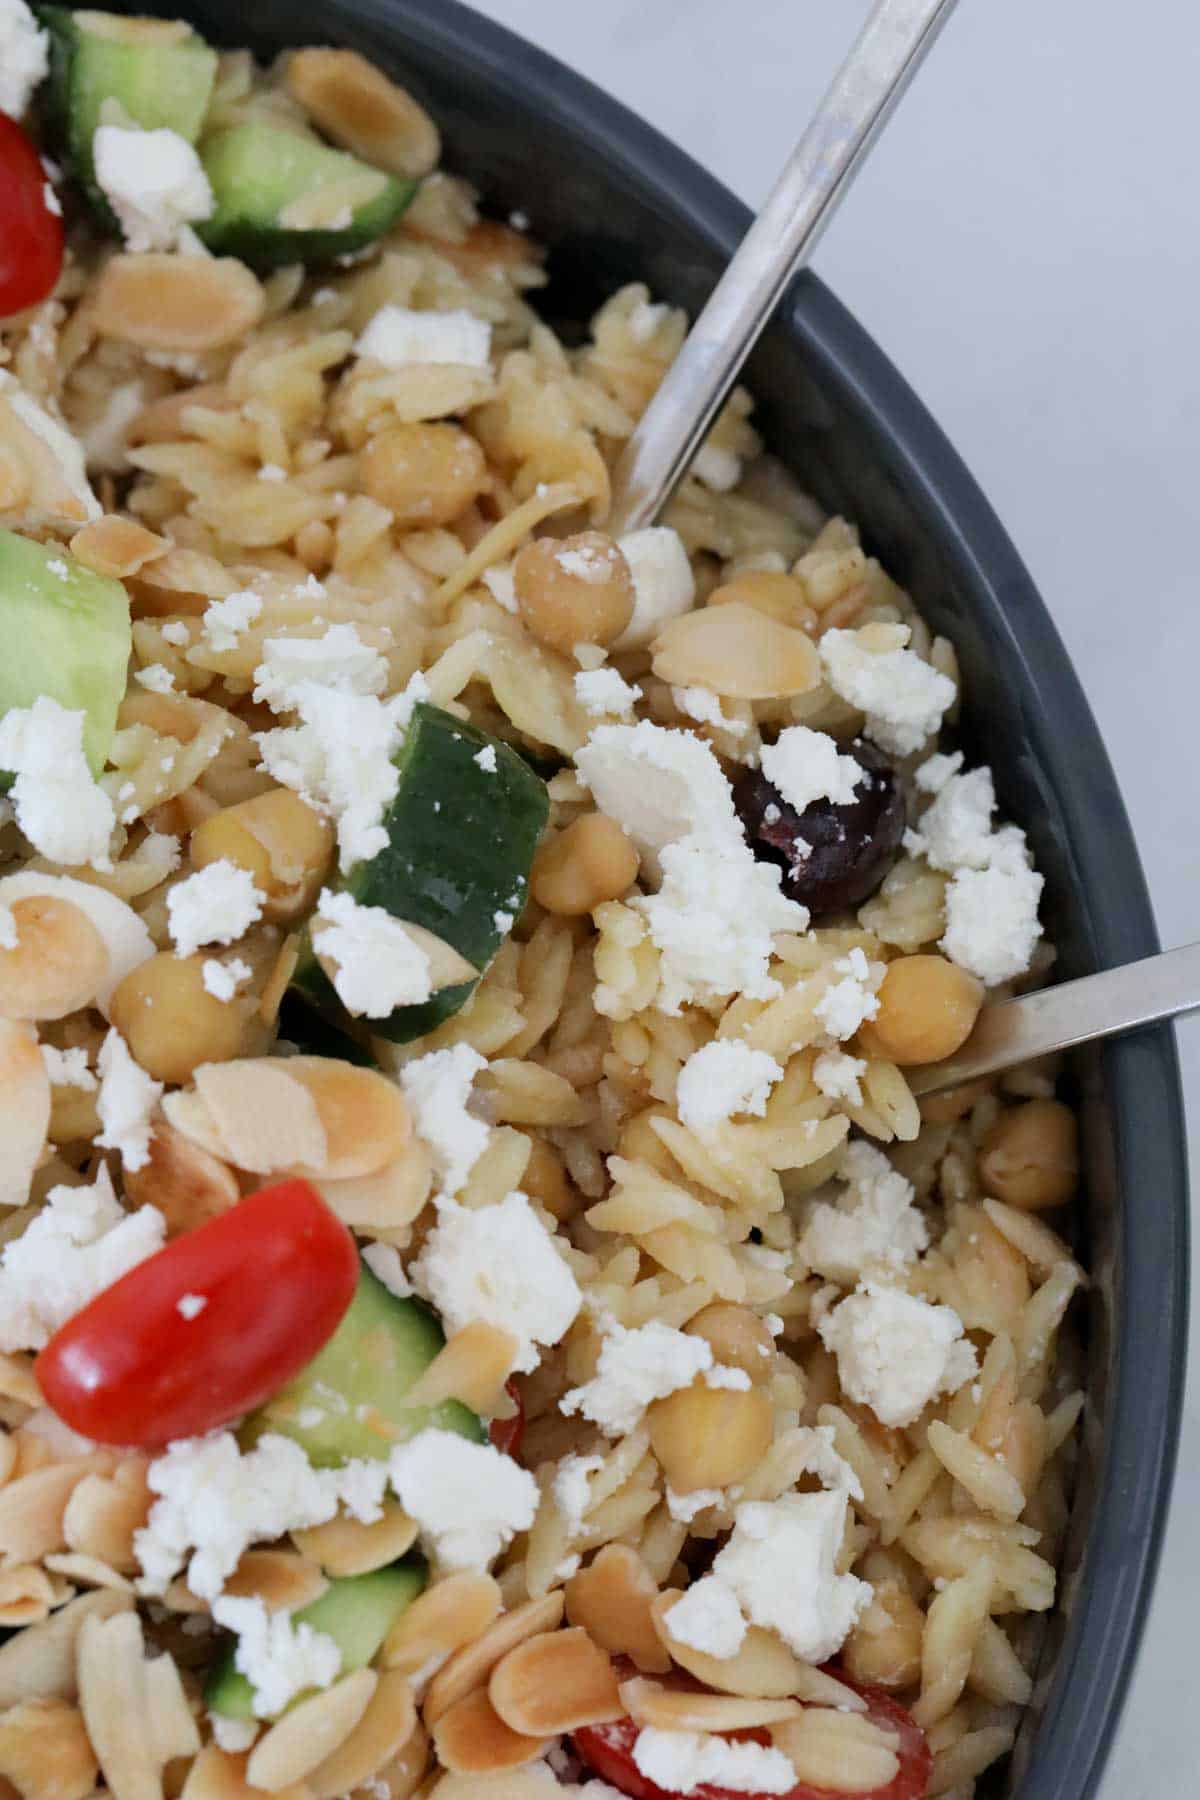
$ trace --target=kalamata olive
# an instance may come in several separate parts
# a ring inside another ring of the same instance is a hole
[[[904,801],[898,774],[875,747],[859,738],[848,749],[865,773],[851,803],[839,805],[823,799],[798,812],[760,771],[750,771],[733,786],[734,803],[754,855],[783,869],[783,891],[817,915],[848,909],[864,900],[881,884],[906,828]]]

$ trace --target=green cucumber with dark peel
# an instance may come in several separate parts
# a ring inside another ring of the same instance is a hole
[[[217,53],[183,21],[148,20],[42,5],[35,10],[50,37],[50,71],[43,104],[47,127],[102,225],[119,234],[117,220],[95,179],[92,144],[106,101],[114,102],[112,123],[124,123],[147,130],[166,128],[195,143],[208,109],[217,70]]]
[[[345,1675],[370,1664],[397,1620],[425,1588],[429,1572],[423,1557],[412,1552],[398,1562],[363,1575],[332,1580],[320,1598],[293,1614],[294,1624],[305,1624],[333,1639],[342,1654],[341,1673]],[[236,1646],[230,1643],[205,1682],[204,1701],[209,1711],[232,1719],[253,1720],[255,1692],[249,1679],[235,1667]]]
[[[28,708],[40,697],[52,698],[67,710],[84,712],[83,744],[93,773],[102,771],[112,745],[119,705],[124,694],[131,648],[130,605],[122,583],[93,573],[57,543],[45,544],[0,528],[0,638],[5,648],[0,664],[0,716],[14,708]]]
[[[390,228],[412,200],[419,183],[379,171],[350,154],[330,148],[315,139],[274,124],[254,120],[216,131],[201,145],[201,159],[214,193],[215,213],[197,228],[201,239],[216,254],[234,256],[262,271],[289,264],[327,263],[365,248]],[[332,221],[303,222],[306,214],[319,214],[321,195],[368,184],[373,176],[375,191],[357,203],[333,208]]]
[[[477,1414],[453,1399],[432,1407],[408,1407],[406,1394],[445,1344],[444,1332],[435,1314],[419,1300],[395,1296],[364,1266],[350,1307],[324,1348],[289,1384],[245,1421],[238,1436],[247,1448],[268,1432],[286,1436],[299,1443],[315,1467],[337,1467],[352,1459],[385,1460],[394,1446],[429,1427],[453,1432],[480,1443],[487,1436]]]
[[[547,820],[549,804],[545,785],[518,753],[498,738],[428,703],[418,703],[396,760],[400,773],[398,790],[383,819],[389,842],[375,857],[351,871],[343,886],[362,906],[382,907],[399,920],[423,927],[447,943],[482,974],[524,906],[532,857]],[[462,1008],[477,984],[473,980],[442,988],[424,1003],[397,1008],[387,1019],[368,1021],[372,1033],[403,1043],[424,1035]],[[334,1022],[347,1018],[331,982],[308,947],[293,978],[293,991]]]

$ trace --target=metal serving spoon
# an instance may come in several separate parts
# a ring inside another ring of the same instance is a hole
[[[864,157],[955,6],[957,0],[877,0],[874,10],[630,439],[616,470],[611,530],[617,535],[652,523],[690,464],[789,281],[808,259]],[[905,1073],[916,1094],[932,1093],[1073,1046],[1200,1010],[1200,943],[983,1008],[972,1035],[956,1056]]]

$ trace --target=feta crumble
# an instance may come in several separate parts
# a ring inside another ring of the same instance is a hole
[[[223,857],[207,865],[170,888],[166,900],[169,932],[176,955],[187,957],[206,944],[228,945],[238,940],[261,915],[265,897],[255,885],[249,872]]]
[[[914,1205],[914,1188],[880,1151],[863,1139],[846,1146],[837,1171],[847,1184],[835,1205],[821,1199],[813,1203],[796,1246],[806,1265],[826,1279],[850,1287],[869,1274],[900,1275],[929,1244],[927,1223]]]
[[[906,647],[911,636],[910,627],[899,625],[871,625],[859,631],[834,629],[826,632],[819,645],[825,674],[836,695],[865,714],[864,733],[887,752],[901,757],[917,750],[939,729],[943,717],[957,696],[954,682]]]
[[[830,1050],[818,1055],[813,1066],[813,1079],[818,1091],[834,1101],[843,1101],[859,1108],[863,1103],[861,1083],[868,1066],[865,1059],[854,1057],[845,1052]]]
[[[820,1664],[836,1654],[871,1595],[871,1586],[852,1575],[835,1572],[846,1523],[848,1496],[844,1489],[808,1494],[791,1494],[771,1502],[750,1502],[738,1507],[732,1536],[713,1562],[712,1573],[734,1592],[746,1619],[776,1632],[802,1660]]]
[[[580,1414],[594,1423],[609,1437],[625,1436],[635,1428],[647,1405],[689,1385],[715,1362],[708,1341],[653,1320],[646,1325],[628,1330],[612,1318],[604,1321],[604,1336],[593,1377],[588,1382],[566,1392],[559,1404],[563,1415]]]
[[[414,1290],[404,1270],[398,1249],[390,1245],[374,1241],[362,1250],[362,1260],[380,1282],[397,1298],[409,1298]]]
[[[562,1516],[568,1538],[574,1538],[581,1530],[590,1502],[590,1477],[604,1467],[604,1458],[597,1455],[587,1456],[571,1452],[559,1461],[552,1483],[553,1496]]]
[[[773,1057],[736,1039],[715,1039],[692,1054],[679,1072],[676,1107],[682,1124],[702,1137],[708,1135],[737,1112],[763,1117],[771,1087],[783,1077],[784,1069]]]
[[[271,637],[262,644],[262,661],[255,670],[253,699],[277,713],[295,711],[303,684],[312,681],[341,693],[379,696],[387,686],[389,670],[386,658],[380,651],[363,642],[353,624],[337,623],[329,625],[319,637]]]
[[[483,369],[489,367],[491,328],[487,322],[462,309],[442,312],[413,310],[391,303],[377,310],[354,346],[359,357],[372,359],[393,368],[409,365],[452,364]]]
[[[913,1423],[929,1403],[941,1395],[954,1392],[978,1372],[975,1348],[964,1338],[962,1322],[951,1308],[934,1304],[867,1279],[857,1291],[819,1319],[818,1330],[824,1344],[836,1357],[842,1387],[851,1399],[869,1407],[885,1426],[905,1427]]]
[[[685,547],[677,532],[671,527],[651,526],[626,535],[618,541],[633,578],[635,602],[632,618],[611,648],[618,652],[647,646],[668,621],[689,611],[695,599],[695,582]]]
[[[825,800],[839,806],[851,804],[865,772],[852,756],[840,754],[835,740],[825,733],[797,725],[785,728],[773,744],[764,745],[761,756],[761,769],[787,803],[798,812],[803,812],[816,801]]]
[[[728,718],[723,711],[720,698],[716,693],[702,686],[694,685],[683,687],[671,687],[671,693],[674,704],[684,715],[735,735],[743,735],[749,728],[745,721]]]
[[[21,0],[0,0],[0,111],[19,121],[27,110],[34,91],[46,77],[49,67],[49,35],[39,28],[31,9]]]
[[[262,598],[251,590],[238,590],[223,599],[211,600],[202,616],[201,631],[207,648],[218,655],[236,650],[241,637],[260,616],[263,609]]]
[[[702,447],[693,460],[692,472],[701,483],[712,491],[721,493],[728,492],[736,487],[741,477],[742,461],[738,454],[708,442]]]
[[[185,1321],[191,1322],[203,1312],[208,1304],[208,1297],[199,1294],[189,1293],[182,1295],[176,1304],[176,1310]]]
[[[515,581],[511,565],[497,565],[483,571],[480,579],[495,601],[506,611],[513,614],[518,613],[518,604],[515,592]]]
[[[235,1633],[234,1664],[254,1689],[253,1708],[256,1718],[271,1718],[284,1710],[299,1693],[330,1686],[342,1669],[342,1654],[335,1639],[304,1621],[294,1621],[286,1610],[269,1611],[261,1598],[221,1595],[212,1603],[213,1622]]]
[[[183,647],[188,645],[190,641],[190,632],[188,624],[182,619],[165,621],[160,628],[162,638],[168,643],[176,647]]]
[[[20,829],[34,849],[51,862],[67,866],[90,864],[99,868],[108,867],[110,838],[116,823],[112,800],[93,778],[83,749],[84,712],[66,710],[48,696],[39,696],[30,708],[11,708],[0,720],[0,768],[16,774],[8,795]]]
[[[640,1774],[657,1788],[676,1796],[688,1796],[703,1786],[756,1795],[788,1793],[797,1786],[796,1770],[782,1751],[751,1741],[742,1741],[695,1732],[646,1727],[640,1730],[633,1746],[633,1760]]]
[[[0,368],[0,388],[3,398],[21,425],[36,438],[49,454],[53,464],[53,491],[44,501],[45,516],[67,522],[76,527],[84,520],[98,519],[103,511],[88,481],[84,447],[66,426],[28,393],[8,372]],[[69,565],[61,559],[55,559],[46,565],[51,572],[65,578],[69,572]]]
[[[631,720],[635,704],[642,696],[641,688],[626,682],[616,669],[605,666],[592,670],[581,670],[574,675],[574,688],[576,699],[588,714],[594,717],[613,717]]]
[[[402,1089],[414,1115],[415,1129],[430,1150],[442,1195],[451,1196],[459,1193],[490,1137],[489,1127],[469,1111],[468,1103],[475,1077],[486,1065],[486,1060],[468,1044],[461,1043],[442,1050],[430,1052],[403,1065],[399,1076]]]
[[[61,1050],[44,1043],[40,1050],[51,1085],[75,1088],[85,1092],[94,1092],[98,1085],[97,1078],[88,1065],[87,1051],[80,1046]]]
[[[875,1017],[879,1009],[877,991],[885,972],[884,965],[870,963],[861,947],[856,947],[833,964],[833,972],[842,978],[829,986],[813,1008],[815,1014],[831,1038],[840,1041],[853,1037],[863,1023]]]
[[[430,959],[404,926],[382,907],[360,905],[349,893],[324,890],[318,900],[313,937],[314,947],[322,965],[333,964],[331,979],[337,993],[350,1015],[375,1019],[388,1017],[397,1007],[428,1001],[432,990]]]
[[[241,987],[252,978],[253,971],[250,965],[240,958],[234,958],[225,963],[213,958],[205,960],[202,966],[202,980],[205,991],[222,1002],[230,1002]]]
[[[732,790],[711,747],[689,732],[673,730],[644,719],[635,725],[599,725],[576,754],[576,766],[602,812],[615,819],[634,841],[652,872],[658,869],[661,850],[694,832],[718,836],[745,847],[732,798]]]
[[[134,678],[140,685],[152,692],[163,694],[173,692],[175,685],[174,678],[170,670],[162,663],[152,663],[134,672]]]
[[[471,760],[485,773],[497,773],[497,753],[494,745],[488,744],[481,749]]]
[[[102,1128],[95,1140],[96,1147],[119,1151],[125,1170],[137,1171],[149,1161],[152,1116],[164,1092],[164,1085],[152,1079],[134,1060],[121,1034],[114,1027],[107,1034],[98,1054],[100,1083],[96,1106]]]
[[[572,1272],[524,1194],[513,1191],[497,1204],[469,1209],[447,1202],[439,1207],[438,1221],[410,1270],[414,1286],[437,1310],[449,1335],[479,1320],[510,1332],[518,1341],[513,1370],[527,1374],[539,1365],[538,1346],[556,1345],[573,1323],[583,1300]]]
[[[91,142],[95,177],[117,219],[128,252],[170,251],[179,247],[185,227],[212,216],[215,204],[212,190],[195,148],[177,132],[164,128],[146,130],[107,124],[98,127]]]
[[[393,1450],[389,1465],[392,1484],[407,1514],[418,1523],[424,1541],[441,1569],[486,1569],[516,1534],[532,1525],[540,1497],[535,1479],[512,1459],[489,1444],[475,1444],[452,1432],[428,1428]]]
[[[722,1660],[733,1658],[741,1648],[748,1630],[736,1597],[729,1585],[716,1576],[708,1575],[693,1583],[663,1615],[663,1622],[673,1639],[703,1653]]]
[[[14,913],[8,905],[0,904],[0,949],[11,950],[18,947],[18,931]]]

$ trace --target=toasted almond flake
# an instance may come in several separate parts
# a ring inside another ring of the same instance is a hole
[[[395,1500],[384,1501],[382,1517],[370,1524],[343,1515],[325,1524],[292,1533],[293,1541],[302,1553],[331,1577],[338,1578],[357,1576],[385,1566],[403,1556],[417,1540],[418,1526]]]
[[[195,1072],[195,1093],[168,1094],[163,1109],[171,1123],[203,1147],[239,1168],[255,1173],[270,1173],[295,1168],[320,1168],[328,1157],[328,1143],[314,1099],[291,1075],[286,1064],[257,1059],[202,1065]],[[201,1133],[207,1120],[207,1136]]]
[[[432,119],[411,97],[357,52],[313,47],[295,52],[286,63],[285,85],[328,137],[374,166],[410,178],[425,176],[436,167],[440,156],[440,136]]]
[[[532,1738],[557,1736],[586,1725],[608,1722],[621,1717],[625,1710],[612,1662],[582,1628],[575,1627],[534,1635],[508,1653],[491,1672],[487,1692],[496,1713],[511,1730]]]
[[[669,1730],[720,1733],[765,1726],[798,1716],[802,1709],[798,1701],[784,1699],[762,1700],[675,1690],[645,1679],[633,1679],[620,1684],[620,1697],[626,1711],[639,1726]]]
[[[516,1361],[520,1346],[515,1336],[502,1328],[476,1320],[455,1333],[438,1353],[409,1392],[407,1402],[415,1406],[435,1406],[448,1399],[456,1399],[477,1412],[490,1413]]]
[[[84,526],[70,541],[71,552],[80,563],[99,575],[121,579],[138,572],[141,568],[165,555],[170,547],[167,541],[136,521],[116,515],[106,515]]]
[[[236,341],[261,320],[266,301],[263,288],[247,267],[234,259],[159,253],[112,256],[96,279],[92,293],[92,318],[98,334],[157,351],[203,351]]]
[[[666,1673],[672,1662],[655,1629],[652,1607],[658,1593],[658,1586],[639,1554],[628,1545],[608,1544],[567,1583],[565,1594],[566,1615],[572,1624],[583,1626],[601,1647],[613,1654],[628,1654],[645,1673]]]
[[[134,1207],[152,1203],[162,1212],[171,1238],[199,1226],[235,1205],[241,1196],[237,1180],[229,1166],[161,1118],[155,1121],[151,1132],[148,1161],[137,1171],[124,1171],[125,1197]]]
[[[565,1601],[560,1590],[539,1599],[532,1600],[501,1616],[489,1629],[457,1651],[434,1676],[429,1687],[423,1709],[424,1722],[430,1730],[445,1712],[486,1681],[493,1667],[511,1650],[531,1636],[556,1629],[561,1620]]]
[[[339,1748],[305,1777],[305,1783],[315,1800],[335,1800],[336,1796],[347,1794],[380,1773],[420,1729],[411,1690],[402,1672],[384,1671],[361,1719]]]
[[[245,1768],[249,1784],[275,1794],[305,1779],[311,1772],[327,1761],[354,1731],[374,1695],[379,1678],[374,1670],[364,1668],[349,1674],[329,1688],[299,1702],[260,1738],[251,1752]]]
[[[103,937],[85,910],[62,895],[32,894],[15,899],[10,906],[17,941],[9,948],[0,948],[0,1017],[38,1022],[60,1019],[93,1003],[108,984],[111,963]]]
[[[435,1658],[448,1658],[453,1652],[481,1637],[502,1609],[500,1585],[489,1575],[464,1571],[446,1577],[425,1590],[402,1614],[385,1640],[381,1654],[384,1666],[398,1668],[410,1675],[427,1666]]]
[[[307,1090],[314,1101],[326,1139],[326,1152],[319,1167],[306,1168],[293,1164],[296,1173],[325,1175],[333,1179],[351,1179],[372,1175],[398,1159],[412,1138],[412,1123],[400,1088],[378,1072],[334,1059],[316,1056],[295,1056],[287,1059],[288,1076]]]
[[[310,1604],[326,1591],[328,1583],[320,1568],[306,1555],[293,1553],[282,1549],[269,1548],[246,1551],[225,1585],[224,1592],[235,1597],[261,1598],[268,1611],[296,1611]]]
[[[882,1730],[863,1716],[806,1706],[798,1717],[771,1727],[771,1742],[785,1754],[796,1770],[797,1779],[836,1793],[859,1794],[885,1789],[894,1781],[899,1769],[895,1734]]]
[[[51,1109],[51,1086],[35,1033],[24,1023],[0,1019],[0,1206],[18,1207],[28,1202],[30,1182],[46,1141]]]
[[[122,1800],[158,1800],[163,1766],[177,1756],[195,1754],[201,1743],[174,1661],[165,1654],[148,1661],[145,1655],[140,1622],[133,1612],[122,1612],[105,1619],[93,1615],[84,1620],[77,1642],[77,1668],[80,1704],[88,1733],[109,1789]]]
[[[30,1564],[18,1564],[0,1570],[0,1626],[13,1629],[47,1618],[55,1597],[54,1585],[43,1568]]]
[[[41,1697],[24,1701],[0,1717],[0,1776],[28,1800],[82,1800],[94,1790],[99,1767],[78,1709],[61,1698]]]
[[[52,1463],[16,1477],[0,1491],[0,1552],[9,1562],[36,1561],[47,1553],[66,1548],[64,1519],[70,1495],[81,1479],[95,1471],[108,1471],[114,1458],[108,1453],[97,1453],[91,1456]]]
[[[125,1593],[103,1590],[79,1596],[55,1612],[44,1622],[27,1628],[0,1646],[0,1710],[40,1695],[74,1699],[78,1692],[76,1665],[76,1643],[86,1619],[104,1620],[130,1608],[133,1600]]]
[[[134,1586],[126,1577],[95,1557],[75,1552],[49,1553],[42,1559],[45,1568],[80,1586],[132,1594]]]
[[[496,1712],[485,1689],[480,1688],[470,1693],[441,1715],[432,1731],[435,1750],[442,1766],[456,1773],[484,1773],[523,1766],[543,1756],[551,1740],[523,1735],[511,1729]]]
[[[653,672],[672,687],[703,687],[722,696],[748,700],[785,698],[810,691],[821,682],[821,664],[818,652],[806,633],[785,625],[741,601],[690,612],[667,623],[653,644]]]
[[[343,1222],[358,1230],[369,1232],[389,1232],[412,1223],[424,1207],[432,1190],[432,1165],[429,1152],[422,1140],[414,1136],[397,1159],[372,1175],[341,1180],[316,1177],[314,1183],[324,1200]]]
[[[100,508],[87,481],[81,447],[57,417],[51,415],[4,371],[0,370],[0,447],[10,472],[14,463],[20,466],[21,478],[3,480],[9,502],[0,502],[5,522],[20,528],[43,527],[48,524],[64,529],[78,527],[100,514]]]
[[[72,1491],[63,1515],[63,1534],[69,1550],[93,1557],[126,1575],[136,1572],[138,1565],[133,1549],[133,1534],[146,1523],[151,1500],[146,1474],[148,1465],[143,1458],[133,1457],[123,1462],[110,1476],[98,1474],[86,1475]]]

